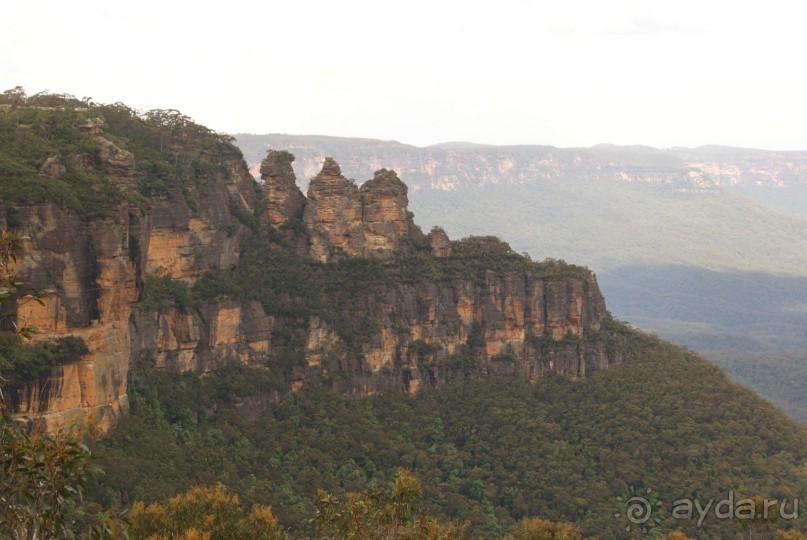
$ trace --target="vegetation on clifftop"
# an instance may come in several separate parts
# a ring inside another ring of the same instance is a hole
[[[457,280],[484,283],[487,275],[492,273],[504,276],[534,276],[539,279],[559,279],[567,277],[587,277],[588,269],[556,260],[536,262],[511,250],[507,244],[494,237],[472,237],[454,243],[451,257],[435,257],[427,246],[409,239],[390,263],[372,259],[353,257],[325,264],[302,257],[294,251],[294,241],[277,236],[277,243],[270,244],[258,235],[253,235],[242,244],[238,268],[212,271],[203,275],[193,288],[193,302],[200,304],[215,301],[221,294],[244,301],[255,300],[260,302],[267,314],[295,318],[315,316],[325,321],[350,345],[358,345],[378,331],[368,317],[368,306],[387,291],[414,284],[450,282]],[[149,280],[146,284],[145,305],[148,309],[173,303],[188,305],[179,283],[170,284],[167,278]],[[299,233],[288,227],[293,235]]]
[[[230,143],[231,137],[208,130],[177,110],[153,110],[141,113],[122,104],[97,104],[89,98],[79,99],[69,95],[44,93],[28,96],[21,87],[0,93],[0,199],[6,202],[36,203],[48,201],[69,209],[88,220],[104,216],[109,207],[126,199],[136,203],[146,197],[181,193],[192,208],[198,191],[204,193],[206,184],[214,178],[227,177],[230,173],[224,162],[229,158],[240,159],[240,151]],[[110,178],[101,157],[100,144],[81,128],[93,119],[102,119],[105,138],[136,156],[134,177],[137,193],[129,192]],[[46,171],[42,168],[50,158],[52,167]]]

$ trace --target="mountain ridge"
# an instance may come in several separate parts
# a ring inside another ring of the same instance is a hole
[[[426,152],[477,151],[496,153],[523,151],[566,157],[560,161],[569,165],[588,156],[598,156],[605,161],[591,163],[593,167],[615,165],[612,160],[629,159],[621,165],[642,165],[663,167],[659,170],[649,170],[640,180],[658,182],[650,173],[658,175],[678,175],[663,179],[669,180],[675,177],[679,182],[685,181],[692,172],[705,184],[701,187],[742,184],[749,182],[786,186],[807,186],[807,151],[776,151],[748,149],[710,145],[693,148],[680,147],[661,149],[640,145],[622,145],[602,144],[586,148],[565,148],[542,145],[490,145],[467,142],[449,142],[421,147],[398,142],[373,139],[310,135],[248,134],[234,134],[252,171],[268,148],[285,149],[297,154],[298,164],[296,171],[303,183],[310,177],[311,167],[309,161],[321,162],[325,153],[339,157],[346,166],[347,174],[366,177],[367,171],[353,168],[354,158],[350,153],[362,148],[369,149],[397,148],[420,153]],[[439,188],[443,183],[434,180],[426,186],[423,174],[412,177],[412,189]],[[404,173],[418,172],[401,162],[396,162],[395,156],[387,156],[388,166]],[[739,162],[731,161],[723,162],[727,156],[738,156]],[[647,163],[647,155],[657,156],[658,160]],[[777,163],[785,156],[791,159],[791,163]],[[506,178],[509,170],[501,170],[501,174]],[[670,165],[675,170],[663,170]]]
[[[236,363],[275,366],[285,386],[293,392],[318,381],[356,397],[391,390],[415,393],[422,387],[441,386],[458,375],[516,374],[533,379],[554,371],[578,377],[621,361],[617,336],[603,330],[613,324],[592,271],[556,261],[533,262],[493,236],[451,242],[440,228],[424,235],[408,210],[407,187],[393,171],[381,168],[360,187],[343,175],[336,161],[326,158],[304,197],[293,179],[292,154],[270,151],[262,165],[262,185],[251,179],[239,151],[226,140],[175,111],[136,112],[121,105],[81,107],[60,96],[39,96],[48,106],[18,104],[1,117],[8,150],[0,224],[27,237],[18,272],[35,286],[54,285],[40,303],[24,304],[16,317],[38,328],[34,344],[74,337],[82,340],[87,352],[35,378],[16,377],[6,392],[13,414],[51,432],[74,422],[92,423],[99,432],[109,431],[127,411],[129,370],[140,361],[171,371],[205,373]],[[24,348],[3,362],[27,362]],[[51,137],[47,126],[57,123],[59,137]],[[80,189],[87,197],[62,198]],[[91,198],[104,185],[105,198]],[[33,184],[41,189],[32,193],[21,188]]]

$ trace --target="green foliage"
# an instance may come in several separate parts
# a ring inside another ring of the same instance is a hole
[[[65,108],[44,108],[38,105],[27,105],[0,108],[0,198],[6,201],[34,203],[49,201],[70,209],[87,219],[105,215],[105,209],[123,199],[121,195],[100,166],[98,144],[79,128],[89,119],[86,112]],[[40,167],[50,158],[55,158],[65,171],[56,178],[39,174]]]
[[[223,483],[249,503],[270,504],[281,523],[303,534],[312,534],[305,521],[315,512],[311,499],[319,488],[344,501],[348,492],[366,489],[371,494],[393,479],[400,466],[408,469],[422,481],[421,509],[436,520],[468,521],[472,533],[489,538],[502,537],[518,521],[530,517],[573,523],[586,534],[621,539],[625,524],[614,516],[615,501],[633,485],[650,486],[663,502],[698,494],[703,499],[724,497],[727,491],[791,500],[805,490],[807,479],[802,464],[807,458],[807,432],[748,390],[727,381],[721,371],[696,355],[613,322],[609,346],[621,348],[625,362],[576,382],[560,376],[547,376],[534,384],[520,378],[501,378],[450,385],[433,391],[427,389],[412,397],[395,393],[358,400],[338,395],[309,384],[298,394],[275,393],[268,381],[283,379],[273,367],[264,382],[249,383],[255,376],[248,366],[232,366],[232,372],[213,373],[203,378],[154,372],[131,385],[132,415],[97,448],[106,456],[107,475],[93,486],[93,496],[103,503],[129,498],[151,501],[175,495],[195,484]],[[681,529],[687,534],[732,539],[737,531],[734,523],[708,519],[698,531],[694,522],[676,520],[662,513],[661,531]],[[473,357],[454,356],[446,358],[461,370]],[[273,398],[277,405],[257,407]]]
[[[268,506],[254,505],[248,513],[243,510],[237,496],[227,493],[221,488],[194,487],[186,492],[170,499],[165,504],[153,503],[147,506],[140,502],[135,504],[128,519],[133,537],[150,539],[161,538],[171,538],[189,540],[239,540],[247,538],[257,540],[279,540],[287,537],[277,526],[277,521]]]
[[[196,307],[196,303],[188,286],[180,280],[173,279],[169,276],[157,277],[151,276],[147,276],[145,280],[140,306],[143,311],[150,312],[166,312],[171,308],[175,308],[183,312],[188,312]]]
[[[127,198],[134,201],[133,194],[124,194],[109,176],[101,160],[99,144],[81,128],[90,120],[101,118],[104,124],[104,136],[116,145],[135,154],[136,158],[135,180],[140,194],[145,197],[182,195],[192,209],[212,181],[228,178],[231,173],[225,162],[240,155],[228,136],[212,132],[176,110],[151,110],[142,114],[120,103],[106,105],[79,100],[70,95],[44,94],[27,97],[24,92],[7,91],[0,96],[0,198],[6,201],[37,203],[50,201],[69,209],[88,220],[105,216],[109,208]],[[38,174],[42,165],[52,157],[65,169],[56,177]]]
[[[211,302],[221,295],[227,295],[244,301],[255,300],[261,303],[266,313],[290,318],[300,324],[307,324],[306,318],[313,315],[322,319],[350,345],[357,346],[378,330],[369,320],[366,302],[389,281],[389,269],[379,261],[357,258],[352,258],[329,264],[316,263],[298,256],[292,249],[281,246],[271,247],[258,237],[246,239],[242,247],[238,269],[216,271],[205,274],[194,287],[193,296],[201,302]]]
[[[89,352],[86,343],[80,337],[68,336],[57,339],[53,342],[30,344],[23,343],[18,341],[0,350],[0,371],[8,380],[12,386],[35,380],[49,374],[55,366],[74,363],[78,361],[81,356]]]
[[[460,539],[466,537],[463,528],[454,524],[444,526],[425,516],[415,517],[415,507],[421,495],[421,483],[417,478],[407,471],[402,470],[397,473],[391,488],[347,494],[343,502],[323,490],[318,490],[315,500],[315,514],[313,521],[318,538],[335,538],[356,540],[374,538],[393,540],[399,539],[442,540]]]
[[[260,214],[256,210],[253,214],[248,213],[236,199],[230,196],[229,203],[229,211],[240,223],[250,228],[254,232],[258,232],[260,222],[259,219]]]
[[[443,350],[443,346],[438,343],[428,343],[422,340],[415,340],[409,344],[409,352],[418,356],[423,357],[430,355]]]
[[[0,536],[18,539],[55,538],[68,538],[73,536],[73,525],[68,516],[75,499],[80,498],[82,490],[88,479],[90,452],[75,434],[56,436],[27,434],[17,422],[6,416],[4,410],[0,412],[0,495]]]
[[[534,262],[527,256],[514,252],[508,244],[493,236],[472,236],[453,243],[451,257],[434,257],[426,246],[417,245],[411,241],[400,250],[395,262],[398,279],[404,283],[432,282],[459,279],[484,280],[489,273],[504,275],[528,274],[544,279],[585,276],[589,272],[585,268],[569,264],[562,260],[548,259],[542,262]]]
[[[204,194],[206,185],[218,178],[226,179],[230,174],[225,164],[226,159],[240,156],[240,152],[231,145],[229,136],[216,133],[194,122],[187,116],[176,110],[152,110],[141,114],[121,104],[95,106],[91,112],[105,121],[105,131],[114,143],[132,152],[137,156],[139,192],[148,197],[181,192],[191,206],[197,197]]]
[[[568,523],[558,523],[538,518],[528,518],[520,521],[513,527],[510,534],[506,538],[506,540],[583,540],[582,532],[576,527]]]

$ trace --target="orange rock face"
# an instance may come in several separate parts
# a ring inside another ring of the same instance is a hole
[[[38,342],[69,335],[82,338],[90,351],[76,363],[57,367],[49,378],[28,384],[16,390],[15,402],[18,415],[50,431],[91,420],[92,427],[102,433],[111,428],[121,413],[127,409],[126,384],[129,362],[128,317],[137,298],[134,269],[129,257],[128,235],[126,228],[126,208],[120,207],[115,217],[86,224],[52,205],[21,209],[30,239],[25,247],[25,255],[18,270],[23,275],[30,275],[36,285],[53,286],[48,281],[56,281],[56,291],[42,298],[44,306],[32,301],[24,304],[17,313],[21,322],[26,322],[38,330],[31,340]],[[88,257],[86,250],[92,244],[95,257]]]
[[[229,209],[240,204],[242,213],[249,214],[254,206],[253,182],[243,161],[223,162],[220,177],[207,179],[206,191],[188,195],[196,201],[192,211],[183,198],[175,194],[152,200],[145,210],[124,204],[105,210],[108,217],[87,222],[55,204],[17,205],[18,229],[28,239],[16,271],[28,284],[54,290],[43,298],[43,306],[31,301],[19,307],[18,322],[37,327],[33,342],[49,341],[66,336],[81,337],[89,351],[75,362],[55,367],[50,376],[10,389],[13,414],[51,431],[76,423],[90,426],[99,433],[108,432],[128,407],[126,380],[133,357],[147,357],[159,365],[176,365],[195,370],[200,362],[195,347],[203,337],[207,346],[240,347],[238,328],[241,306],[225,306],[215,318],[214,331],[200,331],[198,317],[177,313],[140,315],[137,308],[144,277],[166,275],[192,285],[205,271],[238,265],[239,243],[244,235]],[[102,170],[123,192],[136,186],[134,155],[105,140],[101,121],[90,121],[82,129],[100,145],[98,161],[72,156],[80,163]],[[52,159],[40,173],[46,176],[58,176],[63,167],[58,159]],[[162,347],[143,348],[153,334]]]
[[[338,164],[332,158],[326,158],[321,171],[309,184],[308,200],[304,213],[304,220],[311,235],[310,257],[323,262],[331,261],[345,255],[389,259],[398,247],[401,239],[415,227],[407,210],[408,202],[406,186],[393,171],[382,169],[376,172],[374,178],[364,183],[360,188],[342,175]]]
[[[291,164],[295,157],[287,152],[269,151],[267,156],[261,164],[260,169],[261,178],[264,183],[268,221],[272,226],[279,226],[291,220],[300,219],[306,200],[296,183],[295,175]]]
[[[328,381],[336,390],[359,396],[391,390],[414,392],[464,377],[484,377],[503,372],[535,379],[553,370],[577,378],[618,361],[595,336],[608,314],[593,274],[582,273],[549,279],[535,275],[530,271],[503,273],[490,270],[465,276],[382,285],[359,307],[335,306],[336,313],[267,316],[261,303],[220,296],[203,305],[164,307],[148,312],[138,303],[149,277],[167,276],[189,288],[208,271],[236,269],[240,261],[239,245],[247,234],[234,215],[249,216],[254,209],[254,184],[243,163],[227,163],[223,176],[189,199],[174,193],[152,198],[146,210],[120,205],[107,218],[86,222],[52,204],[33,205],[18,209],[24,233],[30,238],[17,270],[34,284],[55,288],[40,304],[28,303],[19,310],[19,317],[38,327],[37,342],[71,335],[83,339],[89,351],[76,362],[54,368],[50,376],[15,389],[15,414],[51,431],[75,423],[90,424],[99,434],[108,431],[127,408],[126,381],[131,363],[140,361],[178,372],[206,373],[231,363],[254,363],[272,367],[274,361],[299,360],[284,373],[296,392],[311,378]],[[407,188],[394,172],[382,169],[360,188],[343,176],[337,163],[329,158],[311,183],[306,201],[295,185],[290,155],[270,152],[261,169],[268,208],[260,223],[274,228],[296,219],[306,226],[296,252],[325,264],[351,256],[374,258],[394,266],[396,253],[407,236],[425,252],[444,259],[467,244],[452,244],[443,230],[436,229],[424,238],[408,212]],[[126,183],[126,156],[109,148],[108,167]],[[478,249],[503,249],[490,239],[480,242]],[[345,328],[361,328],[361,340],[346,334]],[[59,174],[58,162],[49,163],[46,173]],[[260,234],[279,231],[253,225]]]

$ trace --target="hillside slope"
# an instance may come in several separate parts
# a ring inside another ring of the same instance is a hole
[[[793,500],[807,488],[804,466],[807,431],[749,390],[729,382],[720,370],[694,354],[625,329],[624,363],[576,381],[560,376],[546,377],[533,384],[521,378],[494,376],[479,379],[471,365],[459,369],[456,382],[411,396],[396,392],[354,400],[313,385],[267,408],[269,382],[276,379],[270,372],[234,366],[202,379],[147,371],[139,374],[132,393],[132,415],[99,446],[107,473],[92,489],[93,497],[104,505],[123,500],[165,498],[196,484],[223,483],[247,502],[270,503],[283,524],[298,533],[308,533],[315,489],[324,488],[337,495],[387,483],[401,466],[409,469],[424,482],[424,500],[418,509],[443,519],[468,520],[475,536],[500,539],[514,522],[529,515],[581,524],[587,534],[609,539],[647,536],[634,526],[632,536],[624,531],[630,524],[624,503],[631,493],[649,493],[656,506],[651,523],[653,532],[684,530],[693,538],[734,539],[743,528],[743,519],[719,519],[710,511],[699,527],[697,519],[675,519],[674,501],[687,498],[705,505],[733,497],[735,501],[751,496],[786,499],[785,511],[793,513]],[[802,520],[780,519],[776,526],[807,528]]]

